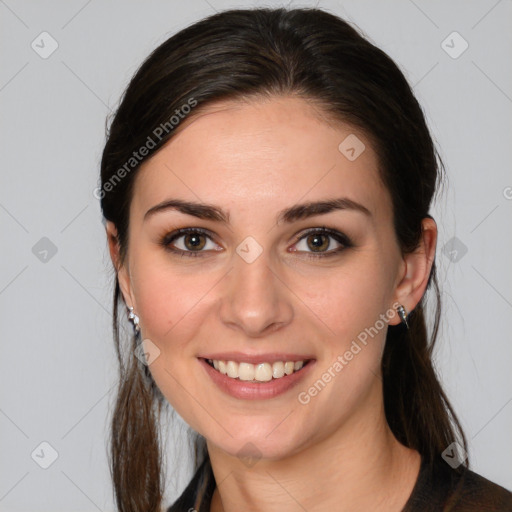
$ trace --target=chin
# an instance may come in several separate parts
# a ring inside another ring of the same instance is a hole
[[[217,448],[234,457],[238,457],[245,462],[249,461],[248,466],[260,459],[276,460],[283,459],[299,451],[304,442],[299,442],[291,431],[278,431],[275,427],[281,420],[273,423],[273,427],[255,432],[250,429],[245,429],[237,431],[229,430],[232,438],[222,431],[217,438],[208,436],[209,442],[215,444]]]

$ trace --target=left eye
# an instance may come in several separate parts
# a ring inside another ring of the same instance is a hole
[[[338,253],[345,248],[351,246],[351,242],[346,236],[339,232],[323,229],[315,229],[317,230],[312,230],[303,235],[295,245],[294,251],[299,251],[309,253],[308,256],[326,256]]]

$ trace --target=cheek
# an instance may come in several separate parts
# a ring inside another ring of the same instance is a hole
[[[383,290],[386,279],[384,274],[379,266],[370,261],[362,262],[356,265],[348,265],[342,270],[331,269],[322,276],[318,275],[312,280],[305,278],[294,287],[297,291],[297,296],[304,298],[303,302],[306,307],[302,309],[311,316],[313,320],[325,329],[326,335],[335,336],[339,343],[347,344],[362,331],[374,325],[381,313],[385,312],[388,306],[386,302],[386,294]]]
[[[197,345],[204,337],[201,332],[213,294],[208,294],[215,282],[215,277],[199,273],[183,275],[169,264],[147,260],[145,265],[141,260],[133,277],[136,300],[144,339],[150,339],[158,348],[159,354],[149,368],[156,384],[171,405],[189,425],[196,429],[200,427],[201,410],[196,409],[189,396],[199,396],[190,377]]]
[[[158,340],[164,344],[169,338],[178,341],[188,337],[182,332],[184,328],[191,329],[195,325],[200,325],[198,318],[207,302],[207,294],[212,285],[213,278],[201,273],[182,275],[168,264],[153,261],[144,264],[141,260],[133,277],[137,309],[144,336]]]

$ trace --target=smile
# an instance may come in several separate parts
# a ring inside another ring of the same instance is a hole
[[[303,366],[309,362],[309,360],[303,361],[276,361],[272,363],[266,362],[255,364],[244,362],[229,361],[206,359],[208,364],[220,373],[232,379],[238,379],[243,381],[266,382],[270,381],[274,379],[279,379],[297,372],[303,368]]]
[[[308,377],[314,369],[317,361],[310,356],[290,354],[244,354],[233,352],[227,352],[223,354],[211,354],[196,358],[212,383],[225,394],[237,399],[250,400],[272,399],[284,394],[296,387]]]

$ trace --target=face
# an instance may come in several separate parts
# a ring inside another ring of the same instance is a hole
[[[220,103],[185,121],[173,139],[141,167],[136,179],[130,213],[128,256],[119,274],[124,299],[138,314],[146,348],[157,356],[149,367],[158,387],[181,417],[213,446],[235,456],[252,444],[262,457],[279,458],[300,451],[354,422],[361,422],[373,415],[381,400],[380,363],[388,325],[400,321],[392,310],[405,269],[392,224],[391,196],[380,182],[376,155],[365,135],[347,125],[327,123],[309,103],[292,97],[246,103]],[[248,379],[254,369],[263,383],[229,377],[208,365],[205,359],[264,364],[225,365],[233,376],[237,368]],[[307,361],[301,369],[287,376],[290,366],[281,363]],[[168,201],[194,203],[211,208],[169,206]]]

